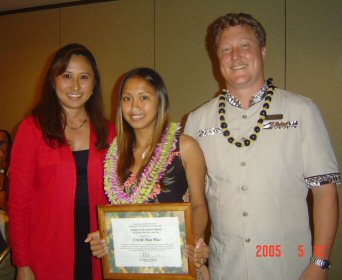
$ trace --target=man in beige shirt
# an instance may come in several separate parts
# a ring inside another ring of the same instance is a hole
[[[300,280],[326,279],[330,254],[336,234],[338,219],[338,202],[336,184],[341,182],[338,166],[323,119],[317,107],[311,100],[299,95],[275,88],[270,80],[265,81],[264,70],[266,34],[260,23],[248,14],[227,14],[213,22],[213,39],[221,72],[226,84],[226,89],[219,95],[190,114],[184,131],[197,139],[204,153],[207,165],[207,196],[212,226],[211,232],[209,266],[211,280],[302,279]],[[314,248],[312,248],[307,205],[306,200],[309,188],[313,195],[313,216],[315,228],[313,235]]]

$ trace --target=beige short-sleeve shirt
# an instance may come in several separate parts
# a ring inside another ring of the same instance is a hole
[[[212,227],[210,246],[210,269],[211,279],[219,280],[234,279],[244,280],[261,279],[285,279],[290,280],[297,279],[308,264],[311,256],[311,237],[306,199],[309,185],[313,187],[328,183],[337,183],[341,181],[335,155],[323,119],[316,105],[310,99],[279,89],[275,89],[268,115],[281,115],[272,120],[265,121],[256,141],[248,147],[239,148],[229,143],[222,134],[218,112],[218,98],[213,99],[190,114],[184,132],[196,138],[204,153],[207,166],[208,183],[206,189]],[[248,138],[256,125],[263,103],[263,100],[246,110],[226,103],[226,120],[232,136],[237,139]]]

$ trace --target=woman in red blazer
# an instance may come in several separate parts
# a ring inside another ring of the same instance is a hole
[[[100,78],[95,59],[88,49],[78,44],[68,44],[56,52],[47,72],[40,100],[30,116],[21,123],[13,146],[10,170],[10,197],[9,202],[10,232],[13,260],[18,269],[17,280],[37,279],[42,280],[102,279],[100,262],[92,256],[88,246],[84,241],[88,232],[97,230],[96,205],[108,203],[103,190],[103,161],[108,145],[112,141],[114,134],[114,126],[104,119],[100,86]]]

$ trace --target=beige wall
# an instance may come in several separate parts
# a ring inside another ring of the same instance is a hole
[[[316,102],[320,108],[325,118],[340,165],[342,165],[342,121],[341,117],[342,101],[342,35],[341,31],[342,23],[342,0],[331,1],[329,6],[325,0],[302,0],[300,1],[292,0],[287,2],[287,15],[286,20],[287,24],[286,41],[287,52],[286,57],[286,81],[287,89],[298,92],[310,98]],[[342,279],[342,211],[340,206],[340,225],[333,253],[334,267],[331,273],[331,279]],[[340,199],[342,199],[342,191],[340,185],[339,190]]]
[[[304,95],[312,99],[319,105],[325,118],[340,164],[342,157],[342,127],[340,114],[342,101],[342,35],[341,30],[342,0],[329,0],[329,6],[325,0],[230,0],[123,0],[25,13],[0,16],[0,126],[13,132],[16,126],[29,110],[37,95],[37,88],[48,57],[57,47],[73,42],[83,43],[92,50],[97,59],[102,78],[102,82],[107,114],[112,118],[114,93],[118,86],[118,78],[126,71],[134,67],[141,66],[155,67],[163,76],[169,89],[172,120],[180,120],[187,113],[214,95],[219,88],[220,83],[216,69],[211,60],[205,43],[207,26],[217,17],[229,11],[243,11],[252,14],[262,22],[268,33],[267,50],[266,77],[272,76],[276,85]],[[342,230],[340,230],[337,239],[332,259],[334,267],[330,274],[330,279],[338,279],[342,274]]]
[[[185,114],[210,98],[216,93],[222,83],[216,67],[209,58],[214,55],[211,48],[206,49],[206,32],[209,24],[213,22],[218,16],[230,11],[243,11],[252,14],[261,20],[269,34],[269,43],[271,47],[268,52],[267,76],[271,73],[278,86],[284,87],[284,66],[285,60],[284,56],[285,46],[284,36],[278,34],[284,35],[284,4],[279,0],[238,1],[216,0],[188,0],[186,1],[156,1],[156,62],[156,68],[163,76],[167,83],[172,104],[172,116],[178,120]]]

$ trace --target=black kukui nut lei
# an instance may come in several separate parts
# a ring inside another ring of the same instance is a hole
[[[262,104],[262,109],[259,114],[259,118],[256,125],[253,129],[255,133],[251,134],[248,139],[244,139],[237,142],[230,134],[231,134],[228,128],[228,125],[225,120],[225,108],[226,92],[221,92],[219,98],[219,106],[218,104],[219,109],[218,111],[219,115],[220,125],[223,130],[223,136],[226,137],[228,142],[234,145],[239,148],[249,146],[257,140],[257,135],[261,130],[263,123],[267,116],[267,112],[270,107],[270,104],[272,100],[273,91],[275,88],[272,82],[272,78],[269,78],[266,83],[268,87],[266,96],[265,97],[263,106]]]

